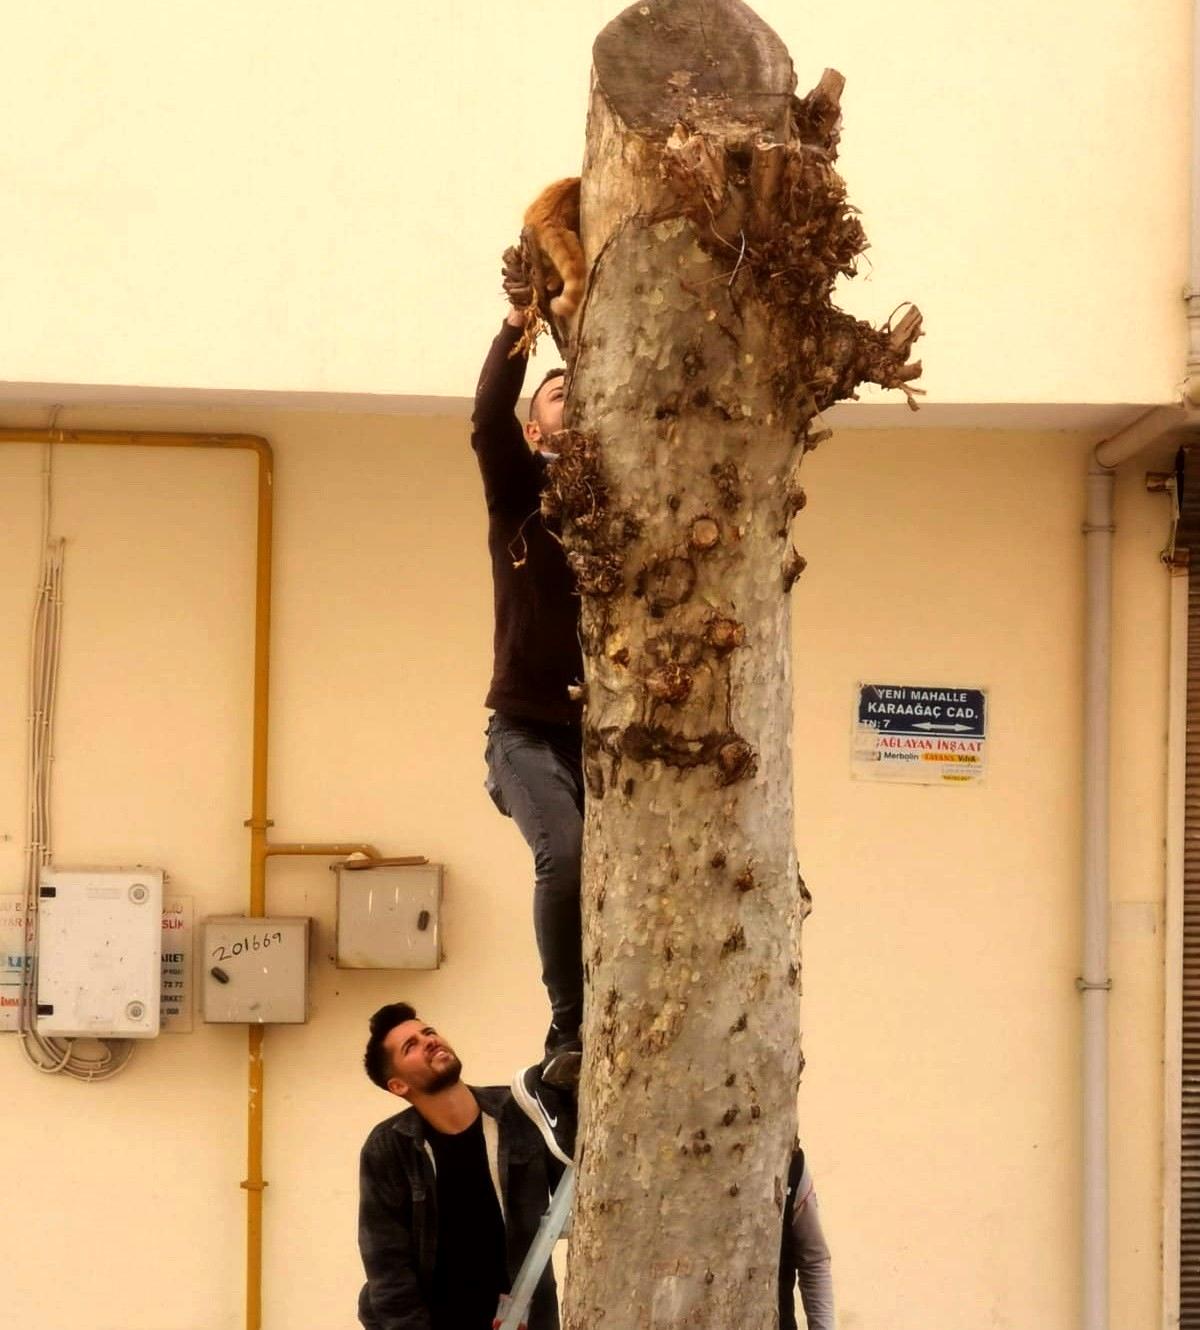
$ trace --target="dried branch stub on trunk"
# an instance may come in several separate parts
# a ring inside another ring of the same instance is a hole
[[[811,415],[838,400],[854,397],[859,382],[871,382],[904,392],[912,408],[917,408],[912,380],[921,374],[921,363],[908,361],[912,346],[920,333],[920,313],[910,306],[901,322],[877,329],[838,310],[831,302],[836,281],[855,275],[857,260],[869,244],[858,213],[848,201],[845,184],[835,167],[841,125],[840,98],[844,80],[830,69],[807,97],[793,99],[790,139],[782,140],[759,134],[752,141],[719,146],[714,137],[680,122],[664,146],[661,170],[675,192],[679,208],[697,226],[700,239],[727,268],[729,284],[752,284],[755,297],[769,305],[781,342],[792,354],[776,374],[781,400],[812,397]]]

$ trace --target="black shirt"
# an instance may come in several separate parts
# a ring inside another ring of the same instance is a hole
[[[489,1169],[481,1112],[469,1129],[455,1135],[443,1134],[426,1125],[426,1138],[433,1152],[436,1169],[437,1239],[431,1313],[434,1330],[491,1330],[500,1294],[509,1290],[503,1217]]]
[[[489,542],[494,584],[494,671],[485,705],[514,718],[571,726],[579,723],[581,704],[568,696],[568,687],[582,680],[582,657],[578,639],[579,599],[561,542],[544,522],[540,511],[541,493],[546,481],[546,459],[530,450],[515,412],[527,368],[524,355],[508,356],[522,333],[506,323],[492,344],[476,388],[472,443],[481,470],[489,518]]]

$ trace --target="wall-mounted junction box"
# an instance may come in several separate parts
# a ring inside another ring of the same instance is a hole
[[[442,865],[426,864],[351,869],[338,865],[337,964],[338,968],[437,969],[440,962],[440,911],[442,888]]]
[[[303,1023],[307,1020],[309,939],[310,921],[307,917],[278,918],[231,916],[206,919],[203,931],[202,970],[203,1014],[206,1021],[216,1023]]]
[[[48,1037],[148,1038],[158,1034],[161,967],[163,872],[154,868],[73,870],[42,868],[40,875],[38,907],[37,1032]]]

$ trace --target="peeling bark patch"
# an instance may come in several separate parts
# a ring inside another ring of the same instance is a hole
[[[730,1033],[734,1034],[742,1032],[746,1030],[748,1023],[747,1016],[743,1012],[730,1028]]]
[[[730,1087],[734,1085],[736,1081],[736,1073],[731,1073],[726,1077],[725,1084],[726,1087]]]
[[[755,878],[752,868],[748,864],[735,879],[734,885],[739,893],[744,894],[754,889],[757,884]]]
[[[590,795],[595,798],[603,798],[605,791],[605,782],[602,769],[597,762],[586,762],[584,768],[585,780]]]
[[[736,1106],[732,1106],[726,1110],[722,1117],[722,1123],[725,1127],[731,1125],[739,1115],[740,1109]]]
[[[733,512],[743,503],[744,495],[737,467],[731,460],[712,464],[710,472],[721,505],[727,512]]]
[[[728,1192],[729,1196],[735,1197],[740,1193],[740,1189],[737,1183],[734,1183],[729,1186]]]
[[[710,865],[715,869],[720,869],[726,866],[727,860],[725,853],[719,850],[711,856]]]
[[[794,962],[789,964],[787,982],[790,987],[795,988],[798,982],[800,973],[798,965]]]
[[[627,778],[624,782],[622,788],[622,793],[626,799],[632,798],[636,787],[635,782],[632,778]]]
[[[721,952],[722,957],[744,949],[746,945],[745,933],[741,925],[738,925],[728,936],[722,945]]]

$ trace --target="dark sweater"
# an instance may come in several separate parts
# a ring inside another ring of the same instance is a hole
[[[525,377],[527,358],[508,354],[520,338],[520,330],[505,323],[492,345],[480,375],[473,416],[472,446],[479,462],[487,504],[494,593],[494,668],[486,705],[507,716],[539,722],[578,725],[582,706],[569,698],[568,687],[582,680],[582,662],[578,636],[578,596],[557,532],[545,522],[539,510],[548,461],[528,448],[515,409]]]

